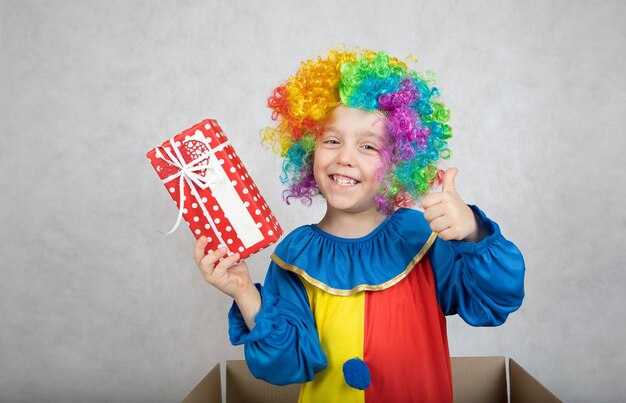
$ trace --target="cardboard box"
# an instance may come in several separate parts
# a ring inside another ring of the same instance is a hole
[[[454,401],[460,403],[480,403],[499,402],[522,403],[551,403],[562,402],[558,398],[520,366],[516,361],[502,357],[451,357],[454,394]],[[257,379],[250,373],[244,360],[234,360],[226,362],[226,403],[286,403],[297,402],[300,386],[297,384],[285,386],[276,386]],[[221,403],[221,390],[220,367],[218,363],[209,373],[189,394],[182,403]]]

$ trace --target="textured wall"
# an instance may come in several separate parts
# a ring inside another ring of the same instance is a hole
[[[618,1],[468,2],[283,1],[281,7],[252,1],[0,1],[0,402],[110,402],[179,401],[216,362],[242,357],[242,349],[229,346],[226,317],[230,301],[204,283],[192,259],[193,236],[183,227],[169,238],[158,233],[172,225],[177,211],[143,154],[155,144],[206,117],[217,117],[286,230],[322,218],[323,204],[284,206],[278,176],[280,161],[258,144],[259,130],[270,121],[264,100],[272,88],[296,69],[299,60],[325,51],[338,41],[420,58],[419,68],[436,70],[444,101],[452,110],[454,165],[460,168],[456,186],[467,202],[479,204],[523,251],[527,262],[526,299],[522,308],[501,328],[470,328],[455,317],[448,320],[452,355],[512,355],[564,400],[571,402],[615,402],[626,396],[623,380],[626,294],[623,245],[626,240],[624,139],[626,3]],[[265,253],[249,259],[255,281],[263,280],[269,256]]]

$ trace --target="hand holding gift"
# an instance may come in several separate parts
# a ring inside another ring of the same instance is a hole
[[[279,239],[283,231],[230,143],[215,120],[207,119],[180,133],[147,153],[148,158],[179,208],[178,221],[168,233],[174,232],[183,217],[197,239],[205,235],[208,241],[205,248],[205,253],[216,250],[221,246],[226,247],[228,256],[238,252],[242,259],[265,248]]]
[[[242,314],[247,325],[250,330],[255,326],[254,318],[260,309],[261,303],[261,296],[251,280],[247,264],[243,261],[239,261],[239,253],[226,257],[227,252],[226,248],[220,248],[212,253],[205,254],[204,250],[207,242],[207,238],[203,236],[197,240],[194,250],[194,258],[206,282],[233,298],[237,304]]]

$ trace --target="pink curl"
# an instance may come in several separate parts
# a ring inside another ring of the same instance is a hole
[[[421,97],[421,93],[414,87],[412,81],[409,79],[403,79],[400,83],[400,88],[394,92],[381,95],[378,99],[379,105],[381,110],[392,110],[407,107],[413,102],[419,101]]]

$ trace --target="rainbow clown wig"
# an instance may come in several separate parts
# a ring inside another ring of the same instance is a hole
[[[379,211],[389,214],[399,207],[413,204],[441,182],[442,172],[436,167],[439,159],[448,159],[451,154],[446,144],[452,135],[451,127],[447,123],[450,113],[443,103],[435,101],[439,94],[438,89],[433,86],[434,75],[429,72],[420,74],[408,68],[405,63],[382,52],[360,49],[335,48],[325,56],[302,62],[298,71],[283,84],[274,89],[268,100],[268,106],[273,110],[272,119],[277,124],[263,130],[263,142],[284,158],[281,179],[288,186],[284,193],[287,204],[291,198],[297,198],[309,205],[313,196],[320,194],[313,175],[313,159],[316,143],[332,110],[339,104],[371,111],[378,111],[386,117],[388,136],[386,147],[381,152],[383,166],[380,171],[381,187],[376,199]]]

